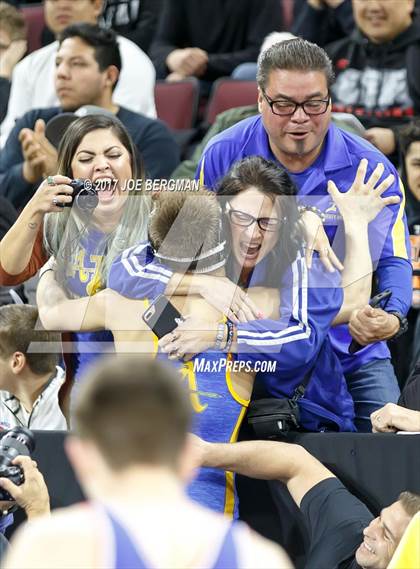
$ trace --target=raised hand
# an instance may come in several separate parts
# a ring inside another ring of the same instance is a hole
[[[53,174],[57,169],[57,151],[53,145],[49,142],[45,135],[45,123],[42,119],[38,119],[35,124],[34,130],[27,128],[22,129],[19,134],[19,140],[21,144],[22,153],[24,158],[23,171],[23,176],[27,182],[34,184],[41,178]]]
[[[0,58],[0,77],[4,77],[11,80],[13,70],[16,65],[22,58],[25,54],[27,50],[27,41],[23,39],[18,40],[13,40],[8,47],[2,54]]]
[[[366,177],[368,162],[366,159],[362,159],[359,165],[353,184],[347,192],[341,192],[333,181],[329,179],[328,186],[328,191],[343,217],[344,223],[368,223],[374,219],[383,208],[389,205],[396,204],[400,202],[399,196],[395,196],[382,197],[382,195],[393,183],[395,178],[392,173],[379,183],[384,171],[384,165],[379,163],[366,182]]]

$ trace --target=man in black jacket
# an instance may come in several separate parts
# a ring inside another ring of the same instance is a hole
[[[291,30],[294,35],[301,37],[322,47],[337,40],[344,38],[350,35],[354,28],[354,21],[351,0],[294,0],[293,12],[294,16]]]
[[[156,68],[158,79],[180,80],[188,76],[195,76],[205,81],[213,81],[220,77],[230,75],[236,66],[245,62],[256,61],[260,47],[266,35],[281,28],[282,19],[281,12],[281,3],[277,0],[240,0],[187,0],[166,0],[158,24],[157,33],[150,50],[150,56]]]
[[[420,75],[418,71],[418,62],[420,58],[420,23],[414,19],[415,0],[353,0],[353,11],[356,24],[356,28],[350,36],[327,46],[327,51],[334,63],[337,80],[332,89],[334,111],[354,113],[362,122],[367,129],[366,137],[386,154],[392,154],[395,150],[394,128],[403,122],[420,113]]]

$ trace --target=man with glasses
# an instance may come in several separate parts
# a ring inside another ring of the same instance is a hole
[[[405,316],[411,303],[411,267],[408,257],[408,235],[404,211],[404,202],[397,172],[384,156],[366,141],[354,135],[341,130],[331,123],[331,103],[330,92],[334,79],[332,63],[323,49],[302,39],[292,39],[272,46],[260,55],[257,74],[259,115],[242,121],[213,138],[206,147],[196,175],[206,187],[216,189],[217,183],[236,161],[251,155],[259,155],[277,162],[286,169],[298,187],[309,250],[309,265],[312,249],[316,248],[328,269],[341,268],[339,258],[344,258],[344,242],[339,238],[342,228],[342,219],[327,191],[327,180],[333,180],[342,191],[349,190],[361,159],[365,157],[369,161],[368,176],[379,162],[384,164],[383,178],[392,173],[396,179],[387,194],[402,197],[400,204],[388,207],[370,226],[370,251],[378,282],[379,292],[389,288],[393,294],[386,309],[365,307],[351,315],[350,330],[358,342],[366,347],[353,355],[347,350],[352,339],[347,324],[331,328],[330,337],[341,362],[356,406],[357,424],[359,430],[370,430],[370,414],[386,403],[398,401],[399,390],[385,340],[395,337],[405,330]]]

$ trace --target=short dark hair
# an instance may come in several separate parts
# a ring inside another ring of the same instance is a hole
[[[76,401],[75,412],[75,431],[77,435],[93,442],[98,448],[106,462],[114,470],[120,470],[134,464],[144,464],[176,467],[180,452],[184,445],[190,424],[191,410],[187,392],[183,387],[177,371],[160,361],[140,356],[118,354],[103,358],[86,376]]]
[[[284,41],[275,44],[261,53],[258,59],[257,82],[260,88],[264,90],[267,85],[271,71],[276,69],[308,72],[311,71],[319,71],[325,74],[328,90],[334,82],[335,78],[332,61],[324,50],[317,45],[301,38],[295,38]]]
[[[400,149],[404,156],[407,152],[410,145],[414,142],[420,141],[420,119],[413,119],[410,123],[400,130],[399,135]]]
[[[412,517],[420,511],[420,495],[407,491],[400,494],[398,499],[401,503],[404,509],[408,515]]]
[[[5,358],[9,357],[16,352],[20,352],[24,354],[28,365],[31,371],[37,375],[42,375],[53,372],[58,362],[58,347],[61,341],[60,333],[52,332],[41,329],[36,329],[38,318],[38,311],[35,306],[25,305],[7,305],[0,307],[0,357]],[[32,342],[40,343],[44,343],[45,347],[45,351],[40,352],[30,351]]]
[[[211,250],[222,242],[221,220],[221,210],[215,194],[204,189],[198,191],[174,192],[161,192],[155,204],[149,223],[149,238],[152,246],[158,254],[165,257],[164,262],[171,268],[178,271],[204,271],[213,265],[216,259],[213,254],[201,260],[195,260],[201,255]],[[191,261],[182,260],[180,259],[191,259]],[[220,260],[219,255],[216,260]]]
[[[111,29],[107,29],[95,24],[85,23],[77,23],[69,26],[63,30],[59,36],[59,46],[67,39],[77,37],[84,41],[87,44],[95,49],[95,58],[101,71],[105,70],[111,65],[116,67],[120,73],[122,66],[121,56],[116,34]]]

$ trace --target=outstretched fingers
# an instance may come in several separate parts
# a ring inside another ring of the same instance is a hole
[[[367,171],[368,163],[367,159],[362,159],[359,164],[354,181],[353,186],[357,186],[358,187],[362,186],[365,182],[366,175]]]
[[[382,198],[382,201],[384,205],[384,207],[390,205],[398,204],[401,201],[399,196],[388,196],[390,197]]]
[[[335,203],[336,199],[335,198],[340,195],[340,193],[334,181],[332,180],[328,180],[327,186],[327,190],[330,195],[334,201]]]
[[[383,174],[385,168],[383,163],[378,163],[366,183],[367,189],[371,189],[375,188],[376,185],[380,179]]]
[[[390,174],[375,188],[374,189],[377,195],[381,196],[394,182],[396,177],[392,174]],[[400,201],[399,197],[397,201]],[[394,196],[397,197],[399,196]],[[394,202],[397,203],[399,202]]]

